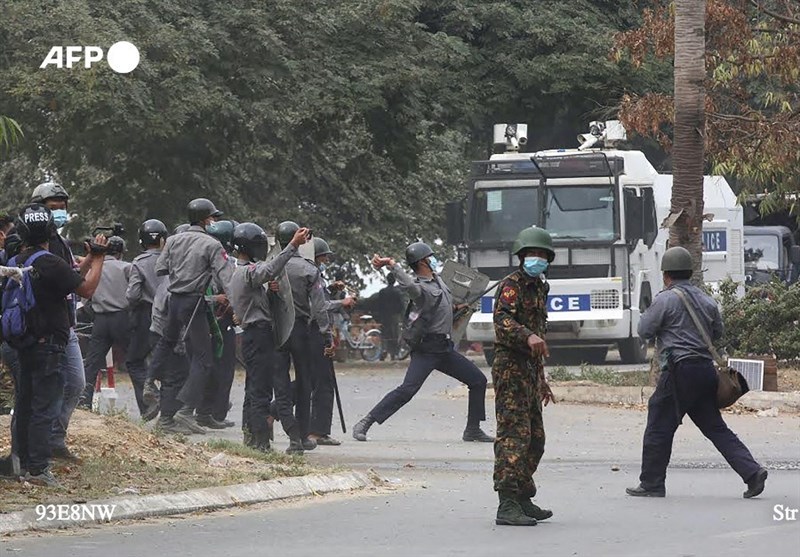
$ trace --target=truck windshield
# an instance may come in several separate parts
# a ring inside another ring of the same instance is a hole
[[[780,239],[776,236],[770,235],[753,235],[747,234],[744,240],[744,253],[746,265],[753,266],[760,270],[776,270],[780,268],[780,251],[782,247]]]
[[[614,240],[617,235],[615,221],[614,200],[615,202],[614,186],[610,185],[600,186],[548,186],[544,226],[551,234],[554,240],[561,238],[575,240]]]
[[[470,221],[470,236],[473,241],[484,242],[511,242],[515,240],[520,230],[529,226],[537,224],[539,211],[538,194],[538,187],[507,187],[509,188],[476,189],[473,199]]]

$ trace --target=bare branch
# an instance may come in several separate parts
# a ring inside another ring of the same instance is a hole
[[[768,8],[761,6],[760,2],[756,0],[749,0],[751,5],[757,8],[757,10],[774,18],[788,23],[800,25],[800,19],[793,18],[773,11]]]

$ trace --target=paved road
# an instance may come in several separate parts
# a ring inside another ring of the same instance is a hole
[[[460,442],[467,401],[444,394],[455,391],[457,383],[436,373],[415,399],[389,422],[370,431],[370,441],[362,444],[343,436],[345,444],[337,448],[321,447],[307,455],[310,461],[374,469],[389,480],[387,487],[354,495],[330,496],[227,512],[134,523],[1,541],[0,547],[18,555],[69,557],[168,555],[176,557],[213,555],[352,556],[464,555],[631,556],[741,556],[797,557],[800,553],[800,527],[797,522],[774,522],[774,505],[800,506],[800,417],[757,418],[752,416],[731,416],[728,421],[757,457],[771,467],[766,494],[755,500],[742,500],[743,484],[689,421],[676,435],[673,464],[669,472],[667,499],[641,500],[624,496],[624,487],[636,484],[645,416],[644,412],[562,404],[546,409],[547,451],[537,479],[540,488],[539,503],[552,508],[556,517],[533,528],[495,527],[493,520],[497,502],[491,486],[492,446]],[[349,427],[402,377],[402,368],[385,368],[375,372],[361,366],[339,374]],[[241,387],[236,387],[235,419],[241,408]],[[283,449],[287,439],[277,432],[276,446]],[[224,435],[235,438],[238,432],[229,429]]]

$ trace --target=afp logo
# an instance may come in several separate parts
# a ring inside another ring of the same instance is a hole
[[[59,69],[70,69],[82,62],[83,68],[88,69],[103,59],[103,49],[98,46],[53,46],[40,66],[40,70],[53,66]],[[131,72],[139,65],[140,55],[136,46],[126,40],[112,44],[105,57],[110,68],[117,73],[126,74]]]

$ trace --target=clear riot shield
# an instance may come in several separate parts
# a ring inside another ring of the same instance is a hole
[[[279,288],[278,292],[269,292],[268,297],[273,320],[273,331],[275,339],[276,348],[280,348],[288,341],[294,325],[295,319],[295,310],[290,282],[285,271],[282,271],[278,277]],[[282,250],[277,242],[272,248],[266,260],[274,259]],[[269,288],[266,284],[264,288]]]

